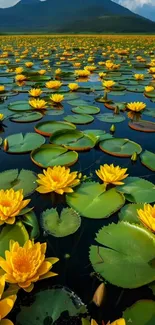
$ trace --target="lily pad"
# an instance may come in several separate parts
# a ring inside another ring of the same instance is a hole
[[[90,260],[95,271],[101,275],[107,281],[111,283],[116,286],[124,288],[137,288],[147,284],[155,280],[155,276],[154,267],[152,267],[152,261],[154,260],[155,242],[155,236],[150,232],[146,229],[138,225],[127,223],[129,222],[120,222],[117,224],[113,223],[109,225],[104,227],[97,233],[96,238],[97,244],[90,247]]]
[[[148,116],[153,117],[155,118],[155,110],[150,108],[151,109],[145,109],[143,113],[143,114]]]
[[[79,151],[83,151],[88,150],[94,147],[97,139],[93,136],[93,137],[90,135],[86,135],[82,132],[77,130],[62,130],[54,133],[50,138],[50,142],[57,145],[61,145],[68,149],[73,150]]]
[[[105,189],[104,185],[100,185],[99,183],[94,182],[90,182],[88,183],[84,183],[77,187],[75,192],[66,195],[66,199],[69,206],[74,209],[82,216],[87,218],[96,219],[102,219],[110,217],[111,215],[117,211],[124,205],[125,201],[124,196],[120,195],[115,188],[105,191]]]
[[[81,219],[77,212],[70,208],[64,208],[59,217],[57,210],[52,208],[47,210],[42,213],[42,221],[44,230],[48,233],[55,237],[65,237],[74,233],[77,231],[81,224]]]
[[[8,108],[10,109],[8,110],[17,111],[32,111],[32,107],[29,105],[28,101],[18,101],[10,103]]]
[[[90,115],[86,114],[75,114],[73,115],[67,115],[64,119],[65,121],[76,124],[87,124],[93,122],[94,119],[95,118]]]
[[[104,104],[106,108],[113,110],[114,110],[118,107],[120,111],[124,111],[126,108],[126,102],[116,102],[114,103],[106,103]]]
[[[135,151],[137,154],[140,154],[142,150],[142,149],[140,145],[128,139],[118,138],[112,138],[114,139],[109,139],[100,142],[99,146],[101,150],[111,155],[121,157],[131,157]]]
[[[23,135],[22,133],[18,133],[18,134],[9,135],[7,138],[8,143],[8,147],[7,152],[10,153],[26,153],[31,151],[39,147],[45,143],[45,138],[42,136],[38,134],[34,133],[27,133]]]
[[[92,106],[86,105],[88,106],[84,105],[86,106],[73,107],[72,110],[72,112],[80,114],[89,114],[91,115],[96,114],[100,112],[100,109],[98,107]]]
[[[75,100],[77,99],[69,101],[68,100],[68,104],[72,105],[73,106],[84,106],[89,104],[85,101],[81,99],[79,99]]]
[[[102,130],[96,129],[90,129],[82,131],[84,132],[84,134],[96,137],[97,138],[97,142],[108,139],[113,138],[113,136],[109,133],[105,133],[107,132]]]
[[[43,118],[43,115],[39,112],[33,111],[35,112],[24,112],[19,114],[15,114],[11,117],[10,118],[11,121],[19,123],[26,123],[33,122],[39,120]]]
[[[30,235],[30,239],[36,239],[39,235],[40,234],[38,220],[34,212],[32,211],[29,212],[22,216],[22,222],[29,227],[30,231],[29,230]]]
[[[74,124],[66,122],[60,121],[46,121],[44,122],[38,123],[35,127],[35,131],[40,134],[47,136],[51,136],[54,132],[62,130],[72,130],[76,129],[76,126]]]
[[[137,86],[133,86],[127,87],[127,89],[125,90],[132,92],[139,93],[143,93],[145,89],[145,87],[141,85]]]
[[[129,324],[135,325],[139,325],[137,324],[144,325],[154,325],[155,323],[155,302],[151,300],[141,300],[139,301],[138,301],[133,305],[125,310],[123,313],[123,318],[125,319],[126,323],[126,325],[131,325]]]
[[[116,123],[123,122],[125,119],[125,117],[121,115],[117,114],[107,113],[102,113],[104,114],[99,114],[97,117],[100,121],[105,122],[112,123]]]
[[[31,171],[22,169],[20,172],[18,169],[11,169],[0,173],[0,191],[1,189],[6,190],[12,188],[16,191],[22,189],[23,189],[23,191],[24,197],[29,195],[32,194],[35,190],[37,186],[36,179],[37,178],[35,174]]]
[[[70,166],[76,163],[78,159],[78,153],[74,151],[69,151],[63,147],[51,144],[46,144],[31,152],[31,158],[34,163],[40,167],[44,168],[56,166],[54,165],[69,166]]]
[[[155,131],[155,123],[153,122],[141,120],[137,122],[129,122],[129,127],[137,131],[145,132],[150,133],[154,133]]]
[[[140,156],[142,164],[146,166],[149,169],[153,171],[155,171],[155,154],[149,151],[145,150]]]
[[[136,204],[128,204],[123,207],[120,212],[118,216],[119,216],[120,221],[127,221],[131,223],[134,223],[141,224],[141,222],[139,218],[138,219],[138,215],[137,211],[138,209],[142,209],[144,208],[144,204],[140,203]]]
[[[124,180],[124,184],[125,185],[119,186],[117,188],[120,192],[124,193],[127,200],[133,203],[150,203],[155,202],[155,185],[152,183],[144,179],[137,177],[128,177],[128,178]]]

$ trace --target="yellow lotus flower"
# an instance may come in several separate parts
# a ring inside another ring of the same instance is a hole
[[[48,106],[46,106],[47,102],[45,100],[39,99],[31,99],[33,100],[29,100],[29,105],[33,107],[35,109],[44,109]]]
[[[107,325],[126,325],[126,322],[124,318],[119,318],[121,319],[116,320],[113,322],[112,323],[108,322]]]
[[[136,80],[143,80],[144,78],[144,74],[135,74],[134,76]]]
[[[4,114],[0,113],[0,122],[3,121],[4,117]]]
[[[38,174],[39,179],[37,181],[38,185],[39,183],[41,185],[35,190],[42,194],[46,193],[55,192],[62,195],[64,193],[72,193],[73,191],[72,187],[73,187],[77,186],[80,182],[80,181],[77,177],[78,172],[70,172],[70,169],[68,168],[63,167],[59,166],[54,166],[53,168],[49,167],[48,166],[47,170],[43,170],[43,174]]]
[[[57,258],[45,258],[45,255],[47,247],[47,243],[40,244],[40,242],[35,243],[30,240],[26,241],[23,247],[20,246],[18,242],[11,240],[10,243],[10,247],[9,251],[5,251],[5,259],[0,256],[0,267],[3,269],[5,277],[5,281],[9,283],[16,284],[21,288],[28,292],[31,292],[34,286],[33,282],[58,275],[50,271],[52,267],[59,259]]]
[[[61,74],[62,70],[59,68],[55,70],[55,74],[57,75]]]
[[[0,325],[13,325],[13,324],[10,320],[5,318],[10,312],[12,309],[17,298],[17,296],[15,295],[11,295],[1,300],[0,301]],[[4,291],[5,285],[5,276],[1,276],[0,279],[0,300],[2,296]]]
[[[76,67],[80,67],[81,65],[81,63],[79,62],[77,62],[73,64],[75,68]]]
[[[26,76],[21,74],[20,74],[16,76],[15,79],[17,81],[22,82],[20,81],[25,81],[26,80]]]
[[[106,184],[121,185],[125,184],[121,181],[126,178],[127,178],[128,174],[126,174],[127,170],[127,168],[121,168],[118,166],[115,167],[112,163],[111,165],[104,164],[103,166],[101,165],[99,170],[96,171],[97,176]]]
[[[139,112],[145,109],[146,108],[146,104],[142,102],[132,102],[127,104],[127,109],[128,109],[135,112]]]
[[[39,88],[32,88],[29,92],[29,94],[33,97],[38,97],[42,94],[42,90]]]
[[[17,67],[15,70],[16,75],[17,74],[20,74],[25,70],[21,67]]]
[[[100,78],[104,78],[107,74],[103,72],[100,72],[99,75]]]
[[[109,81],[105,81],[104,80],[103,85],[105,88],[109,89],[115,85],[115,82],[112,80],[107,80]]]
[[[50,96],[50,99],[55,103],[59,103],[63,101],[64,97],[63,95],[59,94],[52,94],[54,95]]]
[[[76,83],[70,83],[68,86],[71,91],[76,91],[79,87],[80,86]]]
[[[105,64],[106,68],[109,70],[113,69],[114,64],[112,63],[114,62],[109,61],[108,63],[108,60]]]
[[[5,86],[1,85],[0,86],[0,92],[4,92],[5,90]]]
[[[26,62],[25,65],[27,68],[30,68],[34,65],[33,62]]]
[[[46,88],[51,89],[59,89],[62,85],[63,84],[59,81],[50,81],[46,82]]]
[[[152,92],[154,89],[154,87],[152,86],[146,86],[145,88],[145,92]]]
[[[76,70],[75,73],[77,76],[82,77],[87,77],[91,74],[90,73],[89,71],[85,69],[86,70]]]
[[[93,64],[92,66],[87,66],[83,69],[85,70],[89,70],[88,71],[92,72],[96,70],[96,68]]]
[[[43,62],[44,64],[48,64],[49,62],[48,58],[47,60],[46,58]]]
[[[38,72],[40,75],[44,75],[46,72],[46,70],[42,70],[44,69],[38,71]]]
[[[137,210],[138,216],[141,221],[144,225],[145,226],[153,232],[155,232],[155,205],[153,206],[152,206],[149,204],[144,204],[144,208],[142,209]]]
[[[155,72],[155,67],[151,67],[148,71],[149,73],[154,74]]]
[[[23,199],[23,190],[14,191],[12,188],[8,190],[0,190],[0,225],[2,225],[5,223],[10,224],[14,224],[15,222],[15,217],[19,215],[21,211],[22,210],[26,207],[31,200],[30,199],[24,200]]]

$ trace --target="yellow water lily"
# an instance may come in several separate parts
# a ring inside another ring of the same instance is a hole
[[[59,81],[50,81],[46,82],[46,88],[51,89],[59,89],[62,85],[63,84]]]
[[[21,74],[24,70],[23,67],[17,67],[15,70],[16,75],[17,74]]]
[[[0,190],[0,225],[2,225],[5,223],[10,224],[14,224],[15,222],[15,217],[19,215],[21,211],[22,210],[28,205],[31,200],[30,199],[24,200],[23,199],[23,190],[14,191],[12,188],[8,190]]]
[[[119,318],[121,319],[118,319],[112,322],[111,324],[110,320],[106,325],[126,325],[126,322],[124,318]],[[98,325],[98,323],[93,319],[91,319],[91,325]]]
[[[107,61],[105,64],[106,68],[109,70],[113,69],[114,63],[110,61]]]
[[[42,90],[39,88],[32,88],[29,92],[29,94],[33,97],[38,97],[42,94]]]
[[[15,80],[21,82],[21,81],[25,81],[26,80],[26,76],[22,74],[18,74],[15,78]]]
[[[81,63],[79,62],[77,62],[73,64],[75,68],[76,67],[80,67],[81,65]]]
[[[122,185],[125,184],[121,181],[128,177],[128,174],[126,174],[127,170],[127,168],[122,168],[118,166],[115,167],[113,164],[109,165],[107,164],[103,164],[105,165],[101,165],[99,170],[96,170],[96,173],[99,178],[103,181],[105,185],[108,184],[118,185]]]
[[[144,74],[135,74],[134,76],[136,80],[143,80],[144,78]]]
[[[33,107],[35,109],[45,109],[47,106],[46,107],[47,103],[45,100],[41,99],[32,99],[30,100],[29,101],[29,105]]]
[[[92,72],[96,70],[96,68],[93,64],[92,66],[88,66],[84,67],[84,70],[88,70],[88,71]]]
[[[155,205],[153,206],[152,206],[149,204],[144,204],[144,208],[142,209],[137,210],[137,213],[139,218],[144,225],[153,232],[155,232]]]
[[[53,102],[57,104],[57,103],[61,103],[64,99],[64,96],[60,94],[52,94],[54,95],[50,96],[50,98]]]
[[[72,188],[78,185],[79,185],[80,181],[77,177],[78,177],[78,172],[70,172],[70,169],[65,167],[57,166],[53,166],[55,167],[48,167],[47,170],[43,170],[43,174],[38,174],[39,180],[38,178],[37,182],[40,186],[35,190],[42,194],[46,193],[55,192],[62,195],[64,193],[72,193],[73,189]]]
[[[55,74],[57,75],[61,74],[62,70],[59,68],[55,70]]]
[[[6,283],[17,284],[21,288],[28,292],[31,292],[34,286],[34,283],[40,280],[55,276],[58,275],[50,271],[53,265],[60,260],[52,257],[50,258],[45,258],[46,251],[47,247],[47,244],[38,242],[36,243],[32,240],[27,240],[22,248],[19,243],[12,240],[10,240],[10,245],[9,250],[5,251],[5,258],[0,257],[0,266],[4,272]]]
[[[76,83],[70,83],[69,85],[68,83],[68,88],[72,91],[76,91],[79,87],[80,86]]]
[[[5,86],[1,85],[0,86],[0,92],[4,92],[5,90]]]
[[[43,70],[39,70],[38,72],[40,75],[44,75],[46,72],[46,70],[42,69]]]
[[[108,80],[103,82],[103,86],[108,89],[109,89],[115,85],[115,82],[112,80]]]
[[[89,71],[85,69],[83,70],[76,70],[75,73],[78,77],[88,77],[90,75],[90,71]]]
[[[9,321],[11,320],[5,318],[10,312],[12,309],[14,305],[17,298],[17,296],[16,295],[12,295],[5,297],[7,298],[1,299],[1,298],[3,295],[4,290],[5,286],[5,276],[1,276],[0,279],[0,311],[0,325],[13,325],[12,321]]]
[[[145,88],[145,92],[150,92],[154,91],[154,87],[152,86],[146,86]]]
[[[30,68],[35,64],[32,62],[25,62],[25,66],[28,68]]]
[[[0,113],[0,122],[3,121],[4,117],[4,114]]]
[[[100,78],[102,78],[106,77],[107,74],[103,72],[100,72],[99,75]]]
[[[135,112],[139,112],[145,109],[146,108],[146,104],[142,102],[130,102],[132,103],[128,103],[126,107],[128,108],[126,109],[128,109]]]

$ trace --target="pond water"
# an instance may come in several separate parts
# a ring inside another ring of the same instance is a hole
[[[0,136],[3,140],[13,134],[35,132],[36,123],[47,121],[63,121],[67,115],[74,115],[72,108],[82,105],[71,105],[67,96],[72,96],[67,85],[72,82],[76,82],[82,88],[76,91],[77,98],[72,100],[84,100],[84,104],[100,108],[100,114],[93,115],[94,121],[88,124],[76,124],[77,129],[82,131],[89,130],[103,130],[110,134],[110,128],[113,123],[116,129],[111,135],[116,138],[129,139],[139,144],[144,152],[145,150],[155,153],[155,127],[153,132],[142,132],[131,129],[128,124],[132,119],[128,116],[129,111],[122,111],[118,113],[126,119],[119,123],[101,121],[98,116],[102,114],[115,112],[105,107],[104,103],[98,102],[95,98],[103,98],[106,90],[101,88],[103,80],[109,79],[115,81],[118,88],[107,92],[108,98],[113,104],[120,102],[126,103],[135,102],[142,102],[146,104],[146,109],[155,110],[155,103],[146,95],[144,87],[148,85],[155,85],[152,74],[148,72],[149,64],[155,57],[155,52],[153,47],[154,37],[138,37],[134,36],[127,39],[122,36],[98,36],[76,37],[39,36],[35,37],[27,36],[1,37],[1,60],[9,60],[9,63],[0,65],[0,84],[5,85],[6,93],[0,105],[0,113],[4,112],[5,118],[0,130]],[[36,283],[33,291],[29,294],[20,290],[16,305],[10,317],[16,322],[16,316],[19,312],[21,305],[29,305],[35,294],[40,291],[58,285],[67,287],[78,295],[87,306],[90,316],[100,323],[103,319],[106,324],[109,320],[113,321],[123,316],[122,312],[139,300],[144,299],[154,300],[154,296],[148,285],[149,281],[145,283],[132,289],[122,288],[118,285],[113,285],[105,278],[95,272],[89,258],[90,245],[96,245],[95,236],[102,227],[119,221],[118,212],[113,214],[109,218],[101,219],[92,219],[81,216],[81,226],[74,234],[61,238],[57,238],[49,234],[43,229],[42,212],[53,207],[59,211],[68,206],[65,200],[65,196],[57,196],[52,198],[51,194],[41,194],[34,192],[29,196],[40,226],[40,235],[36,241],[47,242],[47,256],[59,257],[60,261],[52,268],[58,273],[57,277],[47,279]],[[21,111],[9,111],[9,104],[18,101],[29,101],[28,89],[40,87],[44,92],[41,97],[47,97],[45,84],[47,80],[42,79],[33,81],[32,71],[36,72],[42,69],[46,70],[45,76],[49,76],[49,80],[60,79],[63,85],[59,90],[49,90],[53,93],[63,93],[64,99],[61,104],[64,110],[59,109],[60,115],[53,115],[50,103],[41,120],[28,123],[16,123],[10,120],[8,112],[21,115]],[[139,177],[155,184],[155,173],[141,163],[140,156],[135,163],[128,157],[117,157],[101,151],[98,144],[90,150],[78,151],[78,161],[70,167],[72,171],[77,171],[88,177],[90,181],[100,181],[95,172],[101,165],[112,164],[128,169],[129,177]],[[37,174],[42,173],[42,169],[32,162],[29,152],[23,154],[19,153],[13,154],[4,151],[2,146],[0,153],[0,172],[11,169],[24,169],[32,171]],[[91,302],[95,291],[102,281],[106,283],[106,295],[104,303],[101,309]],[[15,84],[15,71],[16,67],[22,67],[27,73],[27,79],[22,86]],[[96,69],[83,81],[75,76],[75,70],[95,65]],[[105,63],[108,59],[121,66],[116,70],[109,70],[103,65],[99,65],[100,60]],[[132,81],[130,86],[137,87],[142,86],[143,90],[139,92],[129,90],[126,81]],[[64,72],[71,72],[68,76],[62,75],[56,76],[55,71],[58,67]],[[154,117],[148,116],[142,112],[140,119],[154,122]],[[134,74],[144,74],[144,80],[134,81]],[[25,63],[30,61],[34,63],[33,68],[25,68]],[[7,92],[12,92],[19,89],[15,96],[7,96]],[[104,79],[99,78],[99,72],[106,72]],[[3,58],[2,53],[8,50],[8,58]],[[8,68],[13,70],[9,75],[4,74]],[[21,56],[25,49],[29,49],[27,55]],[[138,55],[144,59],[143,63],[137,60]],[[80,68],[74,66],[74,62],[80,62]],[[128,50],[125,56],[120,50]],[[45,137],[46,143],[49,143],[49,137]],[[20,57],[19,64],[14,60]],[[89,88],[85,93],[83,87]],[[71,53],[71,56],[67,56],[66,52]],[[88,58],[93,58],[90,64]],[[70,62],[69,58],[76,58]],[[122,277],[124,267],[122,263]],[[45,59],[50,61],[44,64]],[[77,56],[82,53],[84,57]],[[115,264],[113,270],[115,275]],[[126,204],[131,203],[126,200]],[[42,324],[38,320],[38,325]],[[71,322],[76,321],[72,318]],[[154,324],[150,322],[145,324]],[[120,88],[124,85],[123,90]],[[51,115],[48,115],[49,110]]]

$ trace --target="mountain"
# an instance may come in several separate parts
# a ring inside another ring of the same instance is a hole
[[[23,33],[38,32],[76,32],[74,33],[83,32],[114,32],[118,33],[125,32],[155,32],[155,23],[136,14],[116,3],[110,0],[80,0],[76,1],[70,0],[48,0],[44,1],[34,0],[22,0],[13,7],[4,9],[0,9],[0,33],[8,32],[19,32]]]

